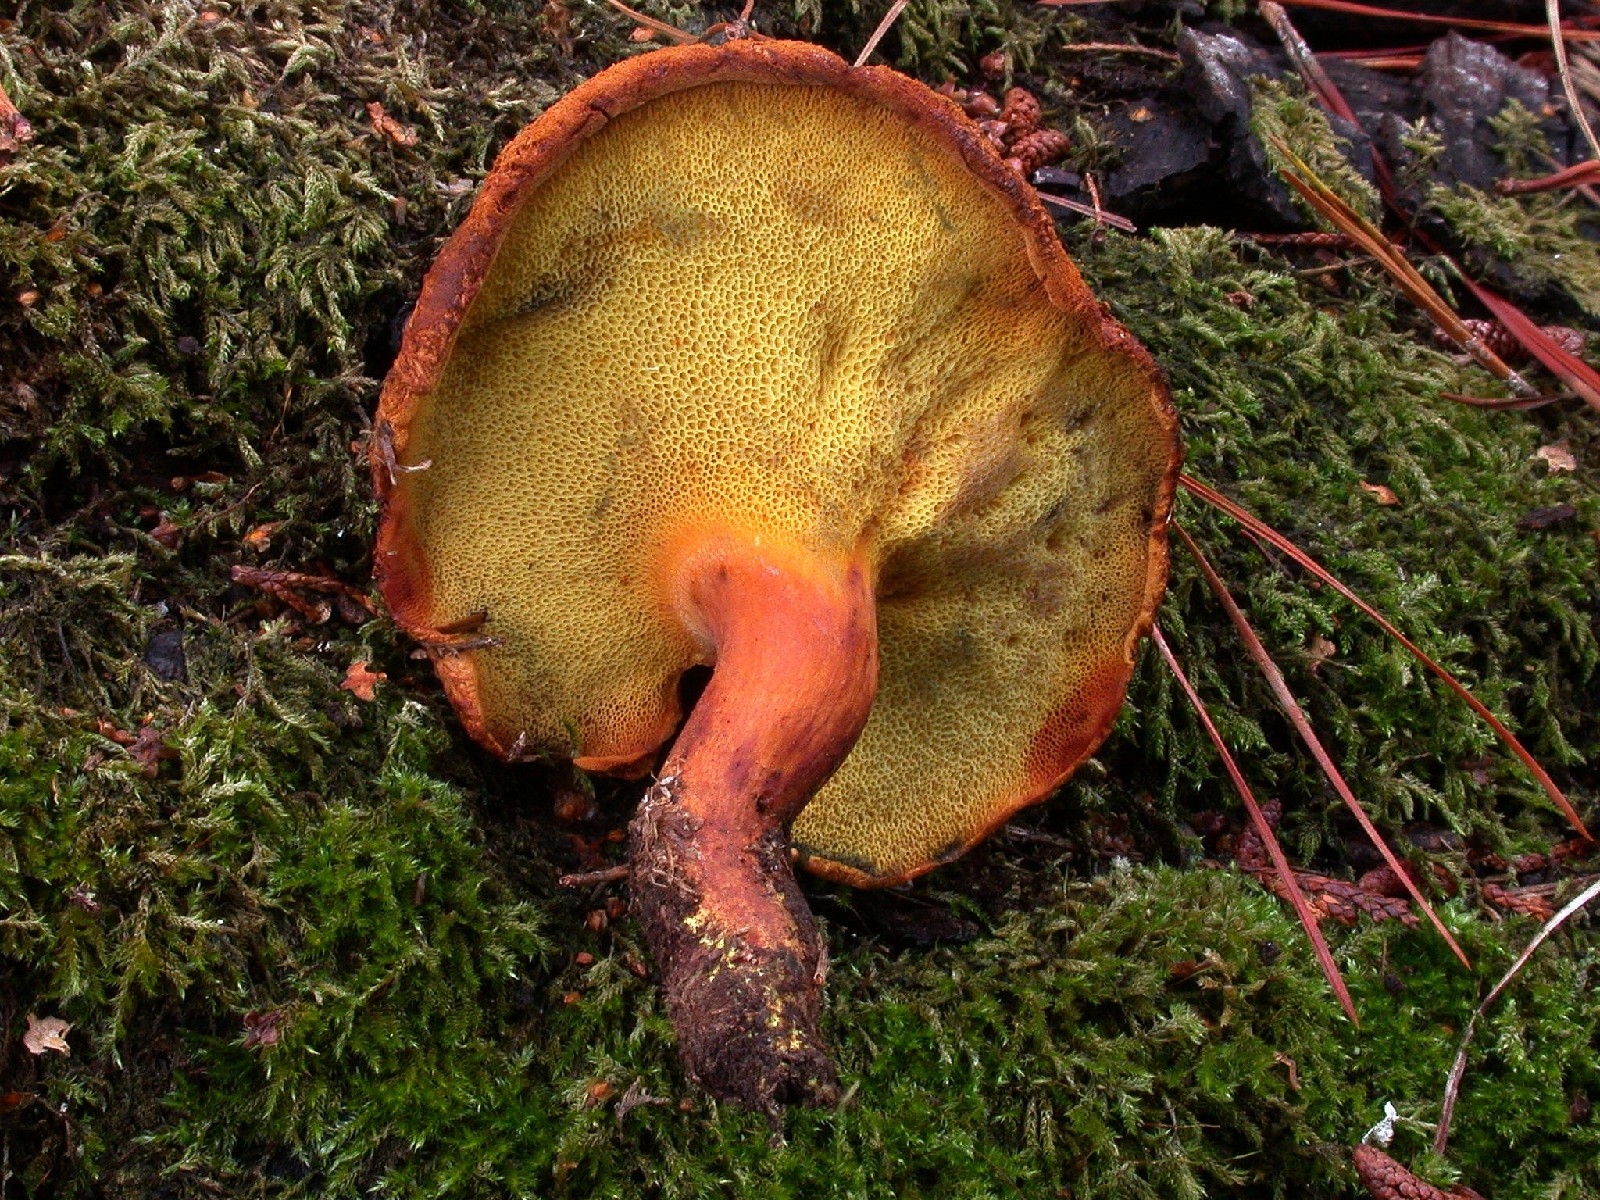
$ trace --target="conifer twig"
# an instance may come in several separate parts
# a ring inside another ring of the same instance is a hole
[[[1314,92],[1324,108],[1355,124],[1355,114],[1342,94],[1329,78],[1308,45],[1290,21],[1282,5],[1271,0],[1260,0],[1259,9],[1261,15],[1273,29],[1290,61],[1309,89]]]
[[[559,876],[557,882],[560,887],[576,888],[599,884],[606,884],[626,879],[630,869],[625,865],[618,865],[587,872],[569,873]]]
[[[1116,53],[1157,58],[1176,63],[1181,61],[1180,55],[1175,52],[1155,47],[1148,47],[1131,43],[1093,42],[1075,42],[1059,46],[1059,52],[1072,53]]]
[[[679,44],[688,44],[698,40],[696,36],[660,20],[643,13],[618,0],[607,0],[611,6],[638,24]]]
[[[1468,1051],[1474,1037],[1478,1021],[1517,976],[1538,948],[1574,914],[1600,894],[1600,880],[1596,880],[1570,901],[1545,923],[1475,1010],[1468,1022],[1447,1080],[1433,1147],[1434,1154],[1443,1155],[1446,1150],[1454,1112],[1465,1071]]]

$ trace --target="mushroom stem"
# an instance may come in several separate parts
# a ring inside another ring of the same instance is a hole
[[[631,825],[631,893],[659,973],[687,1070],[713,1095],[769,1111],[789,1102],[828,1103],[836,1094],[834,1067],[819,1028],[826,957],[819,931],[793,876],[787,844],[788,824],[849,752],[866,721],[877,683],[877,641],[871,572],[863,561],[833,562],[756,543],[720,540],[681,557],[674,590],[677,613],[714,656],[715,672]]]

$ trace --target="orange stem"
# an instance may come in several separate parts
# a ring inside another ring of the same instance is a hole
[[[826,957],[819,933],[791,872],[787,840],[788,824],[849,752],[865,723],[877,686],[877,641],[871,572],[863,562],[830,562],[741,539],[717,539],[682,556],[672,591],[678,613],[715,661],[714,673],[632,824],[631,891],[656,962],[685,1065],[709,1092],[768,1111],[793,1101],[827,1102],[834,1094],[834,1070],[819,1028]]]

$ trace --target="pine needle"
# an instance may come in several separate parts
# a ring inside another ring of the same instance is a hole
[[[1591,158],[1600,159],[1600,145],[1585,113],[1572,76],[1565,44],[1566,40],[1559,13],[1559,0],[1546,0],[1546,13],[1552,47],[1559,77],[1562,83],[1572,117],[1579,127],[1589,147]]]
[[[1464,965],[1470,968],[1471,962],[1369,818],[1324,747],[1286,683],[1281,672],[1208,559],[1184,529],[1174,521],[1172,528],[1196,562],[1212,591],[1224,608],[1244,643],[1248,653],[1272,691],[1281,709],[1312,756],[1324,776],[1354,817],[1369,841],[1379,853],[1418,907]]]
[[[1440,680],[1486,722],[1497,737],[1527,768],[1554,804],[1584,840],[1594,840],[1571,802],[1522,743],[1495,715],[1449,672],[1431,658],[1372,606],[1297,545],[1243,507],[1209,486],[1186,474],[1180,474],[1180,483],[1185,489],[1240,523],[1249,533],[1271,544],[1358,608]]]
[[[1600,879],[1597,879],[1570,901],[1543,926],[1475,1010],[1468,1022],[1447,1080],[1433,1147],[1434,1153],[1442,1156],[1446,1150],[1454,1112],[1466,1066],[1468,1051],[1474,1037],[1478,1021],[1517,976],[1541,945],[1575,913],[1600,894]]]
[[[1424,311],[1440,330],[1498,379],[1508,384],[1519,395],[1533,395],[1534,389],[1470,330],[1452,307],[1419,272],[1406,257],[1371,221],[1355,210],[1322,181],[1279,137],[1268,137],[1271,148],[1291,165],[1280,171],[1286,183],[1333,226],[1344,233],[1375,258],[1407,298]]]
[[[1371,18],[1448,26],[1452,28],[1527,37],[1542,37],[1548,32],[1543,26],[1490,19],[1450,16],[1387,8],[1344,0],[1281,0],[1285,5]],[[1600,41],[1600,31],[1564,26],[1563,33],[1568,39],[1576,41]],[[1060,3],[1064,0],[1041,0],[1041,3]]]
[[[1312,944],[1314,952],[1323,972],[1350,1021],[1359,1028],[1360,1022],[1347,986],[1333,958],[1316,917],[1309,904],[1273,830],[1268,822],[1236,761],[1215,726],[1207,709],[1157,626],[1152,626],[1150,636],[1199,718],[1250,815],[1254,828],[1267,849],[1279,878],[1290,895],[1291,902]]]
[[[895,0],[870,37],[852,64],[854,68],[861,68],[875,50],[882,39],[907,6],[910,0]]]

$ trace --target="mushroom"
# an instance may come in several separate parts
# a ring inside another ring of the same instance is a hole
[[[1082,284],[1035,195],[952,102],[886,68],[856,68],[812,45],[755,39],[656,50],[603,71],[550,108],[503,151],[468,216],[430,270],[379,404],[371,460],[383,511],[375,569],[393,617],[426,646],[467,731],[503,759],[568,758],[585,770],[656,777],[630,827],[630,888],[688,1071],[714,1094],[761,1108],[834,1096],[836,1074],[819,1026],[826,953],[790,863],[857,885],[897,884],[963,852],[1015,811],[1053,792],[1107,734],[1166,578],[1166,533],[1178,460],[1174,416],[1160,371]],[[684,676],[696,665],[714,669],[684,722]]]

